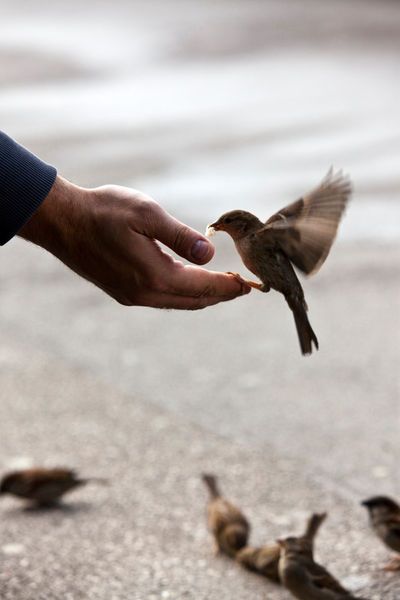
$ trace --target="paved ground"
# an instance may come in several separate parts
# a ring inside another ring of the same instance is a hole
[[[328,509],[331,515],[318,540],[318,556],[353,589],[362,588],[369,598],[397,598],[400,589],[391,577],[376,571],[387,553],[367,534],[364,517],[357,505],[342,498],[339,490],[328,489],[311,477],[304,477],[298,460],[285,458],[266,445],[261,452],[213,434],[153,405],[139,394],[122,395],[98,378],[40,351],[29,342],[18,344],[6,335],[7,351],[3,351],[1,365],[2,401],[1,455],[4,459],[13,457],[17,448],[21,455],[49,464],[78,464],[83,474],[110,475],[110,487],[89,487],[72,495],[64,510],[45,512],[24,511],[13,499],[2,501],[0,593],[3,599],[78,599],[233,598],[289,598],[278,587],[243,571],[228,559],[214,558],[204,516],[205,494],[198,476],[203,469],[220,473],[226,493],[239,501],[253,523],[253,542],[272,540],[283,533],[300,530],[310,510]]]
[[[378,572],[389,555],[368,530],[360,499],[375,492],[400,496],[398,458],[400,377],[397,369],[400,344],[399,143],[398,97],[399,5],[393,2],[337,2],[334,7],[309,0],[300,7],[293,1],[205,3],[172,1],[157,3],[122,2],[73,5],[36,2],[4,2],[0,33],[0,125],[54,163],[71,179],[86,185],[112,181],[134,185],[152,193],[180,217],[201,230],[223,210],[239,204],[268,214],[318,178],[331,161],[350,169],[357,192],[335,248],[318,277],[304,282],[311,320],[320,340],[321,352],[306,359],[300,356],[291,316],[280,296],[256,294],[200,313],[184,314],[121,308],[38,249],[16,239],[1,250],[0,283],[0,468],[36,463],[74,465],[81,473],[110,477],[110,486],[76,491],[64,510],[41,513],[23,510],[18,502],[3,498],[0,507],[0,597],[6,600],[113,599],[289,598],[284,591],[245,572],[227,560],[214,558],[205,523],[205,494],[198,476],[205,469],[220,474],[226,493],[242,505],[253,524],[253,542],[262,542],[301,528],[310,510],[329,510],[330,516],[318,539],[317,555],[349,586],[371,600],[394,600],[400,596],[400,577]],[[216,237],[217,254],[212,269],[241,270],[228,239]]]
[[[321,340],[321,353],[306,360],[299,355],[293,325],[281,302],[258,294],[197,314],[184,315],[120,308],[58,265],[56,261],[20,241],[3,248],[1,310],[2,319],[0,448],[3,468],[26,462],[75,465],[83,474],[109,475],[111,486],[77,491],[65,512],[41,513],[24,512],[14,500],[3,500],[1,590],[3,598],[232,598],[287,597],[284,593],[224,560],[213,558],[204,515],[205,494],[198,476],[203,469],[220,473],[227,493],[240,502],[253,523],[255,543],[300,528],[309,510],[329,510],[331,516],[318,541],[318,556],[353,588],[360,588],[368,598],[398,598],[400,579],[377,572],[388,553],[370,536],[359,500],[372,492],[399,493],[396,455],[398,434],[398,376],[395,363],[399,345],[398,278],[393,278],[399,259],[398,247],[340,249],[317,281],[307,287],[313,322]],[[222,249],[221,260],[229,260]]]

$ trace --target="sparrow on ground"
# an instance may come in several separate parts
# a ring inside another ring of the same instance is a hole
[[[376,496],[363,501],[361,504],[366,507],[369,513],[370,524],[377,536],[382,540],[385,545],[396,552],[400,553],[400,507],[395,501],[388,497],[382,496]],[[400,570],[400,556],[395,558],[383,568],[387,571],[395,571]]]
[[[283,294],[293,314],[303,355],[312,353],[312,344],[318,349],[318,341],[307,317],[307,307],[303,290],[292,265],[308,275],[316,273],[325,261],[335,238],[339,223],[351,193],[351,184],[349,178],[340,172],[334,173],[332,167],[320,184],[320,185],[298,200],[276,213],[265,224],[254,215],[243,210],[233,210],[222,215],[218,220],[207,227],[206,235],[211,235],[216,231],[225,231],[231,236],[245,266],[263,282],[245,282],[263,292],[268,292],[271,288]],[[239,279],[244,281],[239,275],[235,274]]]
[[[236,558],[240,564],[252,571],[260,574],[275,582],[280,583],[279,568],[278,570],[281,547],[278,543],[273,543],[259,548],[255,548],[247,546],[239,551]],[[327,514],[323,513],[319,514],[315,513],[308,520],[305,531],[302,536],[298,538],[299,544],[303,544],[303,549],[312,559],[314,540],[316,535],[321,525],[326,518]]]
[[[308,549],[304,547],[301,538],[289,537],[278,541],[280,545],[281,549],[279,564],[279,572],[280,578],[283,584],[291,593],[296,598],[300,600],[365,600],[354,596],[347,590],[322,566],[315,562]]]
[[[207,508],[208,516],[208,526],[213,535],[215,540],[216,552],[221,552],[233,558],[236,556],[237,552],[247,544],[250,528],[249,522],[240,510],[234,505],[223,497],[219,490],[216,477],[209,474],[203,474],[202,478],[209,491],[210,497]]]
[[[77,474],[72,470],[61,468],[33,468],[24,470],[12,472],[5,475],[0,482],[0,494],[10,494],[25,499],[30,500],[39,505],[43,506],[56,504],[64,494],[91,481],[96,481],[100,483],[105,483],[105,480],[100,478],[78,478]]]

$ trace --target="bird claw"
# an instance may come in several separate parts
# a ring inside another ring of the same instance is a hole
[[[260,291],[269,291],[269,285],[268,287],[267,285],[268,289],[263,289],[265,285],[258,282],[252,282],[254,281],[244,279],[239,273],[231,272],[227,272],[228,275],[232,275],[234,277],[241,283],[251,287]]]

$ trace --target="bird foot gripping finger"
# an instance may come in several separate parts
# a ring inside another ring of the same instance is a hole
[[[232,272],[227,272],[228,275],[231,275],[237,279],[240,283],[245,284],[255,289],[257,289],[261,291],[269,291],[270,288],[263,290],[265,284],[262,284],[258,282],[252,282],[254,281],[244,279],[240,274]]]

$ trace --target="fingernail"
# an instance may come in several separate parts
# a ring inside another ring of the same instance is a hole
[[[201,260],[205,258],[209,252],[210,247],[209,243],[203,240],[199,240],[195,242],[196,243],[192,246],[191,253],[192,257],[197,260]]]

